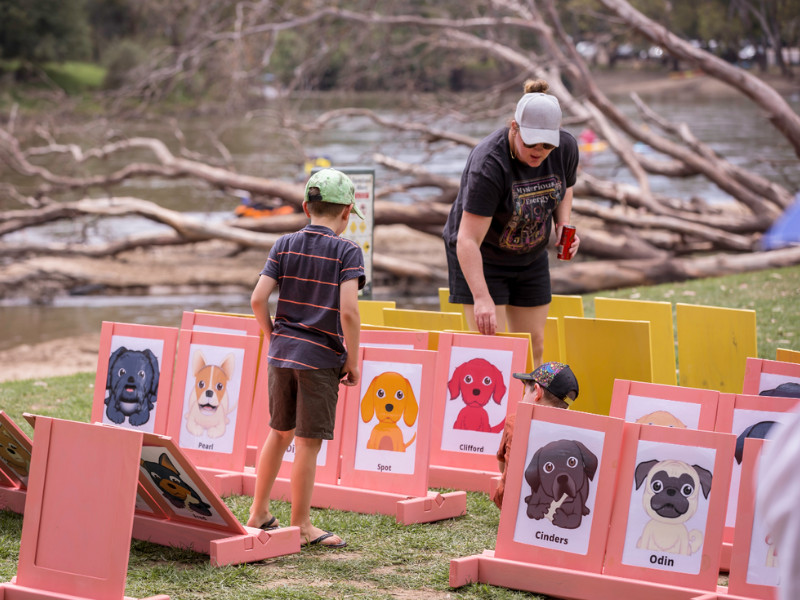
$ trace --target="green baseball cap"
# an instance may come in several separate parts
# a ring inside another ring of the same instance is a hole
[[[309,202],[309,189],[315,187],[319,189],[322,201],[332,203],[346,205],[352,205],[350,213],[354,213],[363,220],[364,215],[355,203],[355,189],[352,180],[344,173],[333,168],[327,168],[314,173],[307,182],[304,195],[305,201]]]

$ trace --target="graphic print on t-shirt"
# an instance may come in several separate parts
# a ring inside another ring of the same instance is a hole
[[[562,182],[558,175],[553,174],[541,178],[515,183],[512,187],[512,199],[514,203],[514,213],[500,237],[500,247],[516,253],[528,253],[543,242],[547,236],[546,226],[548,217],[561,198]],[[549,206],[552,200],[553,204]]]

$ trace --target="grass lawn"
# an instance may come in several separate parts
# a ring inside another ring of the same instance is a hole
[[[315,524],[338,533],[350,543],[345,551],[304,550],[301,554],[250,565],[226,568],[211,568],[207,556],[138,541],[132,541],[126,596],[143,597],[162,593],[178,599],[274,598],[291,599],[333,598],[474,599],[543,598],[535,595],[482,585],[472,585],[454,591],[448,588],[449,559],[474,554],[494,547],[500,513],[484,494],[468,493],[468,515],[444,522],[406,527],[396,525],[393,517],[350,513],[328,510],[313,510]],[[776,347],[800,350],[800,266],[752,274],[594,294],[584,298],[587,317],[594,314],[592,298],[598,296],[704,304],[757,310],[759,356],[774,359]],[[82,421],[89,419],[94,373],[65,377],[0,383],[0,407],[29,433],[33,433],[22,417],[23,411]],[[0,510],[0,582],[10,579],[16,571],[23,517]],[[246,497],[233,497],[225,500],[240,520],[245,523],[250,500]],[[282,523],[289,523],[289,505],[278,501],[272,507]]]

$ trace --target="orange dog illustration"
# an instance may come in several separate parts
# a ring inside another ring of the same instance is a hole
[[[686,429],[686,426],[676,417],[667,411],[659,410],[643,416],[636,420],[636,423],[663,426]]]
[[[387,372],[374,377],[361,403],[361,417],[365,423],[370,422],[375,414],[380,422],[373,428],[367,445],[367,449],[403,452],[415,441],[416,432],[408,443],[404,442],[402,432],[396,423],[402,415],[404,423],[408,426],[412,426],[416,421],[418,413],[418,405],[410,384],[402,375],[392,372]]]
[[[29,474],[31,456],[29,452],[19,444],[15,437],[11,435],[7,429],[0,423],[0,459],[12,469],[16,475],[25,481]]]
[[[206,431],[209,438],[219,438],[225,434],[226,426],[230,421],[227,417],[234,409],[236,405],[229,406],[229,398],[227,389],[229,381],[233,374],[235,365],[235,357],[233,353],[228,354],[219,366],[207,364],[204,355],[200,350],[196,350],[192,360],[192,369],[195,379],[194,386],[190,400],[190,408],[184,416],[187,421],[186,428],[192,435],[201,436]]]

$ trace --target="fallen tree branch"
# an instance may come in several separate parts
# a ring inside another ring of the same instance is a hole
[[[800,159],[800,118],[788,104],[771,86],[767,85],[750,73],[726,62],[710,53],[695,47],[644,15],[624,0],[599,0],[603,5],[641,33],[676,57],[687,62],[729,85],[750,98],[763,109],[774,126],[791,144]]]
[[[712,242],[714,246],[721,249],[739,251],[753,251],[754,240],[750,238],[717,230],[702,224],[692,223],[662,215],[649,215],[623,212],[604,207],[595,202],[574,198],[572,207],[573,211],[579,214],[599,218],[605,222],[640,228],[661,229],[691,235],[698,238]]]
[[[563,294],[583,294],[601,290],[657,284],[728,275],[789,266],[800,264],[800,246],[781,250],[737,255],[722,254],[697,258],[678,258],[620,261],[597,261],[577,263],[566,267],[551,270],[551,279],[553,292]]]

